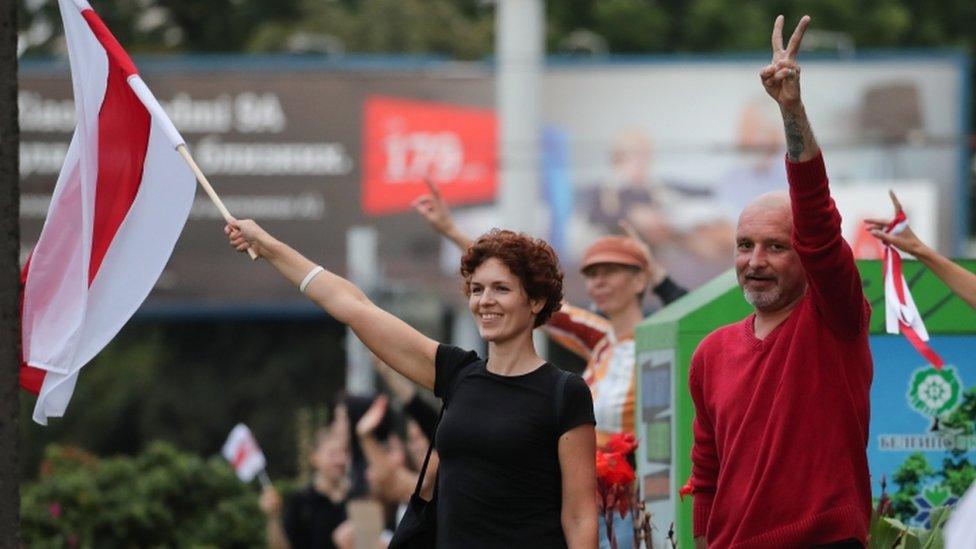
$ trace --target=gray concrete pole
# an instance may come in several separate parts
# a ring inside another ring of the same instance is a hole
[[[543,222],[538,202],[540,190],[541,112],[542,75],[544,60],[544,37],[545,33],[544,0],[497,0],[496,17],[496,106],[499,123],[499,206],[501,227],[539,235]],[[534,335],[537,352],[547,356],[547,338],[538,329]]]
[[[379,281],[379,273],[377,255],[377,232],[375,228],[366,226],[350,227],[346,235],[348,279],[369,295],[375,289]],[[375,391],[375,372],[372,366],[370,351],[358,339],[351,328],[347,328],[345,342],[347,360],[346,369],[346,393],[353,395],[372,395]]]
[[[539,164],[541,125],[540,107],[544,50],[544,0],[498,0],[496,11],[496,101],[499,124],[499,178],[500,182],[499,205],[502,227],[534,233],[539,229],[539,209],[537,205],[539,192]]]

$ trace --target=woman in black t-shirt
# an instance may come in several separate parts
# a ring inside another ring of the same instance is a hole
[[[494,229],[466,249],[460,268],[470,308],[482,338],[488,342],[488,360],[479,359],[476,353],[437,343],[372,303],[357,286],[315,264],[250,221],[230,221],[225,230],[233,247],[242,252],[251,249],[275,267],[333,317],[350,326],[363,343],[384,362],[419,385],[432,390],[445,401],[446,409],[436,434],[440,465],[438,485],[438,547],[597,547],[597,518],[594,419],[590,392],[580,377],[564,373],[538,356],[531,334],[561,306],[562,276],[554,250],[543,241],[510,231]]]

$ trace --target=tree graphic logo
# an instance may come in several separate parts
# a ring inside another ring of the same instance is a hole
[[[962,384],[955,367],[947,366],[939,370],[927,366],[918,369],[913,373],[909,386],[908,399],[910,406],[921,415],[931,418],[937,419],[955,410],[961,404],[961,390]]]
[[[932,511],[940,507],[949,507],[956,503],[959,498],[953,495],[948,487],[938,484],[932,484],[925,488],[920,495],[915,496],[912,500],[918,510],[912,521],[927,528],[932,528],[930,521]]]

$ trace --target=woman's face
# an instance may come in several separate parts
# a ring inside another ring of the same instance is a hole
[[[586,288],[589,296],[598,309],[610,316],[620,313],[630,307],[641,307],[636,296],[644,291],[648,278],[640,270],[624,265],[608,263],[601,263],[588,267],[583,273],[586,280]]]
[[[496,258],[488,258],[473,273],[468,283],[469,295],[469,308],[474,316],[481,337],[488,342],[502,342],[532,330],[536,314],[541,310],[544,304],[541,300],[530,300],[517,276],[512,273],[505,264]]]
[[[335,482],[345,476],[349,460],[349,449],[347,443],[339,433],[332,433],[317,441],[317,445],[310,457],[311,464],[317,472],[330,481]]]

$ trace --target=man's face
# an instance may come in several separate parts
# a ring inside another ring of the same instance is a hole
[[[791,244],[792,220],[789,208],[777,205],[762,206],[753,204],[746,208],[740,217],[736,233],[735,265],[739,284],[747,301],[758,311],[768,313],[777,311],[794,303],[804,292],[806,285],[805,273],[799,258]]]

